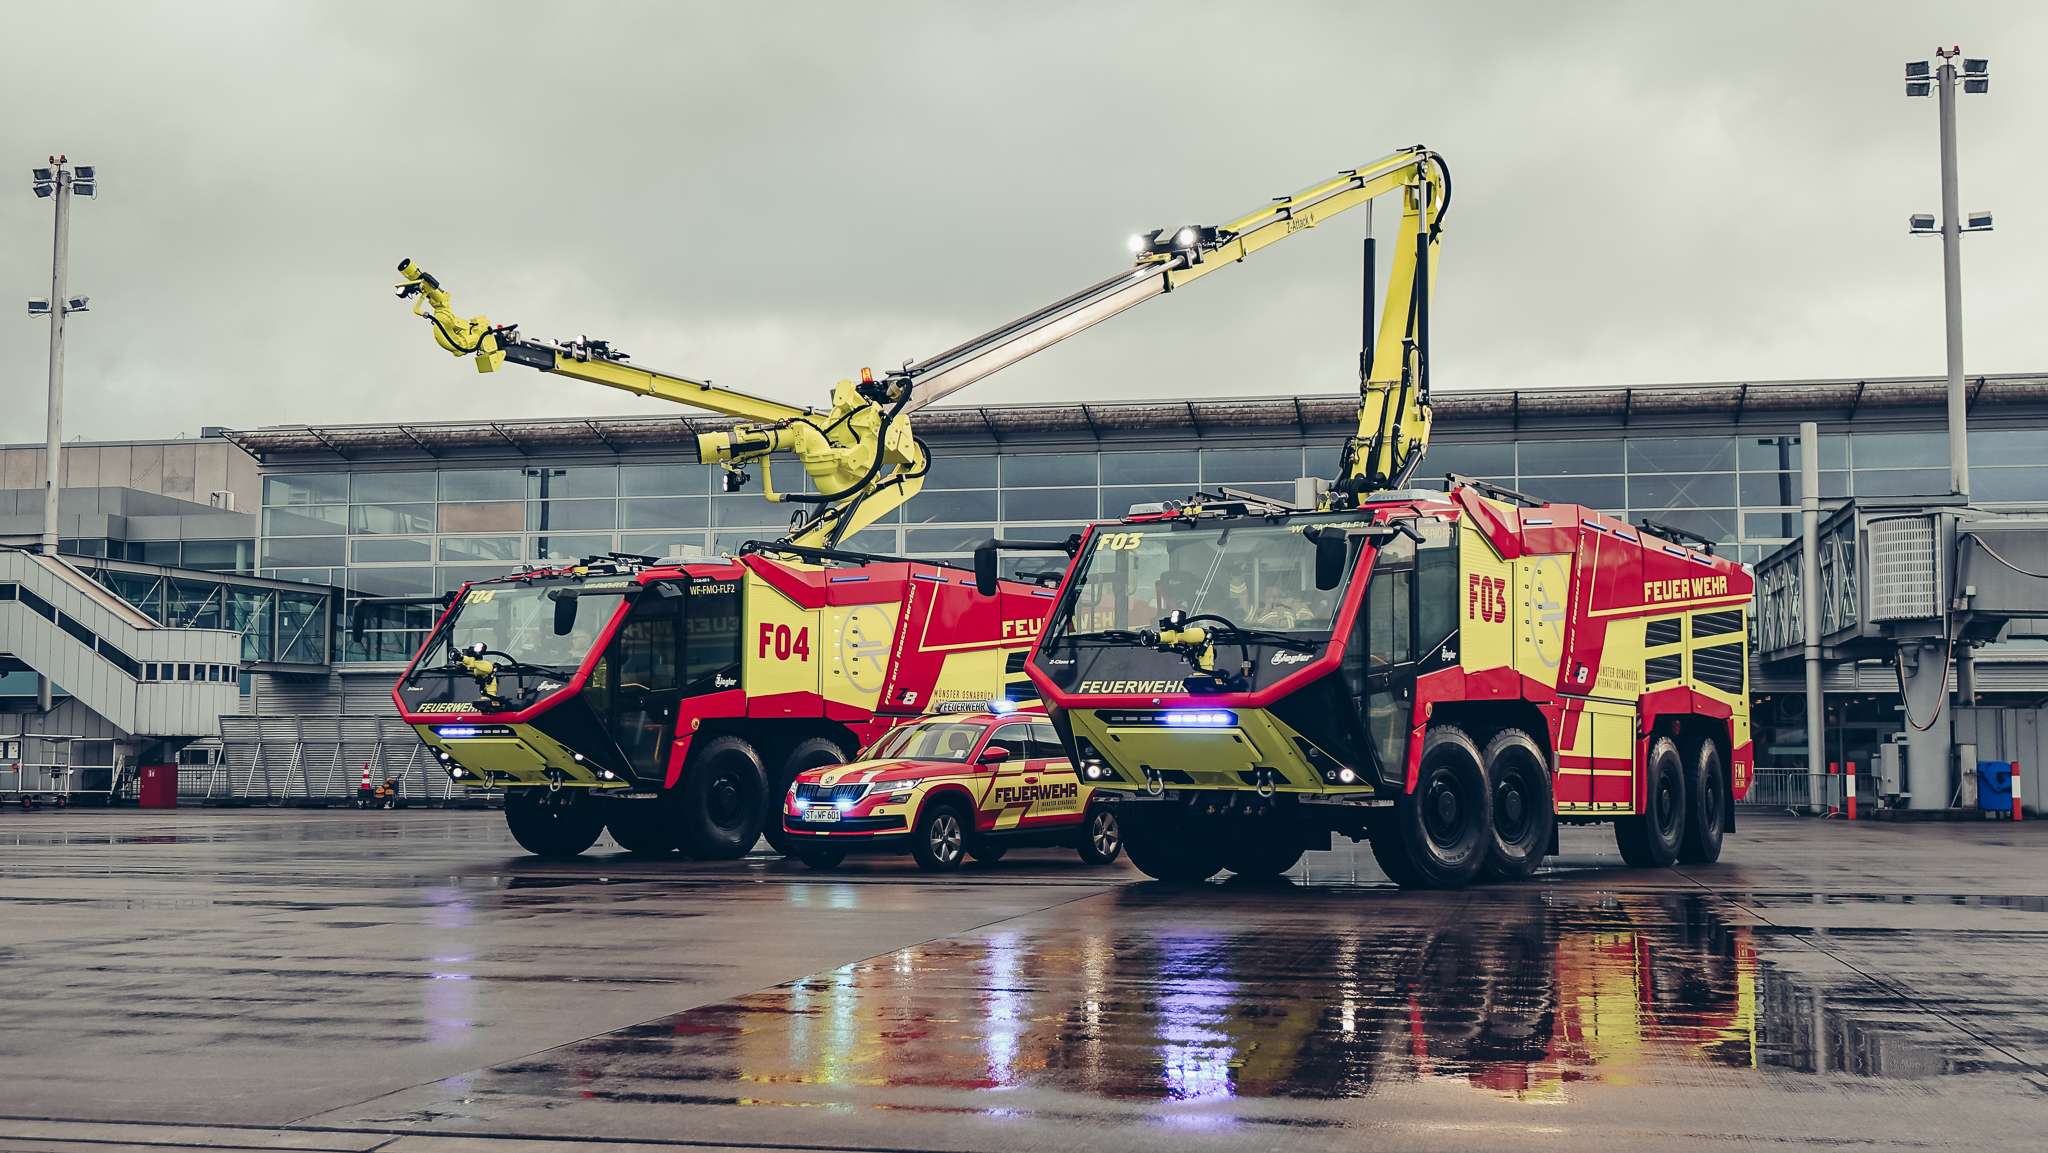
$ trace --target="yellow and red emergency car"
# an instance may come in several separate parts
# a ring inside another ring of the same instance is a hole
[[[1090,864],[1111,864],[1121,852],[1121,834],[1113,807],[1093,803],[1094,788],[1079,781],[1048,718],[1038,714],[980,712],[931,715],[888,732],[851,763],[808,770],[798,775],[783,799],[783,829],[795,855],[814,868],[835,868],[853,850],[909,851],[923,870],[948,871],[959,868],[966,856],[991,863],[1012,847],[1072,847]]]

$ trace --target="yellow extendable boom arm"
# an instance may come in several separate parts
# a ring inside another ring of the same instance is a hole
[[[1449,197],[1449,176],[1441,158],[1419,145],[1336,176],[1222,225],[1166,228],[1133,238],[1134,266],[925,360],[909,362],[876,381],[864,368],[859,381],[838,381],[826,410],[805,408],[626,363],[627,355],[589,337],[560,343],[525,338],[515,325],[492,325],[486,316],[458,316],[440,282],[409,260],[400,263],[399,297],[416,297],[414,312],[431,323],[437,344],[455,356],[474,356],[479,373],[513,363],[735,418],[731,428],[698,434],[698,455],[744,483],[746,465],[761,461],[767,498],[804,504],[784,539],[789,545],[829,548],[882,518],[920,491],[930,459],[910,428],[914,411],[1117,314],[1243,260],[1273,243],[1399,189],[1404,195],[1404,212],[1376,337],[1361,361],[1359,432],[1349,441],[1332,500],[1347,500],[1406,478],[1426,445],[1429,428],[1427,337],[1428,299],[1441,220]],[[806,471],[810,492],[777,492],[766,466],[775,453],[791,453]]]
[[[787,542],[805,547],[829,547],[881,518],[920,488],[927,462],[906,421],[889,421],[881,387],[870,380],[838,382],[828,410],[804,408],[682,376],[626,363],[626,356],[603,341],[583,339],[558,343],[524,337],[514,325],[492,325],[485,316],[460,317],[438,280],[409,260],[400,263],[399,296],[416,298],[414,312],[431,322],[437,344],[456,356],[474,356],[478,372],[493,372],[505,361],[738,419],[735,426],[696,435],[699,458],[722,465],[734,490],[748,479],[746,465],[762,462],[766,498],[812,506],[794,516]],[[790,453],[804,466],[810,492],[777,492],[767,464],[775,453]]]

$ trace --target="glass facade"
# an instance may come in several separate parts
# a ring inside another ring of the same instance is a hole
[[[228,577],[205,579],[188,572],[175,574],[86,563],[84,567],[94,579],[159,623],[171,627],[230,630],[241,634],[241,661],[319,665],[329,661],[329,595],[327,590],[301,590]]]
[[[338,629],[342,660],[405,660],[423,639],[439,606],[393,598],[429,598],[470,581],[530,565],[611,551],[702,559],[778,533],[794,507],[769,504],[755,491],[724,494],[715,468],[692,462],[388,469],[278,470],[263,478],[261,575],[335,585],[343,590],[342,621],[363,617],[364,629]],[[1211,440],[1192,448],[1004,447],[978,451],[938,446],[925,490],[905,507],[845,543],[861,551],[959,558],[993,531],[1021,537],[1058,537],[1088,521],[1219,484],[1286,498],[1296,476],[1333,474],[1340,447],[1331,441],[1218,445]],[[1438,488],[1450,472],[1496,481],[1545,499],[1582,503],[1632,520],[1653,519],[1719,542],[1722,554],[1752,563],[1797,532],[1799,445],[1796,435],[1676,435],[1548,436],[1526,432],[1519,439],[1441,440],[1428,453],[1418,484]],[[1822,435],[1823,496],[1930,495],[1947,489],[1945,436],[1934,429]],[[1971,433],[1973,485],[1980,503],[2048,503],[2048,470],[2034,448],[2037,431],[1987,428]],[[1013,566],[1044,568],[1045,558],[1017,557]]]

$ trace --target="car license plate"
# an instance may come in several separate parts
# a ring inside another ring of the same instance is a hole
[[[837,822],[842,818],[839,810],[834,806],[810,806],[806,812],[805,818],[808,823],[830,823]]]

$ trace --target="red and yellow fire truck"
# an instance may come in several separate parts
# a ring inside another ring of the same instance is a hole
[[[1338,477],[1308,506],[1223,489],[1091,527],[1072,543],[990,541],[977,556],[978,577],[992,583],[999,548],[1064,547],[1075,552],[1056,606],[1027,667],[1084,780],[1121,805],[1127,853],[1142,870],[1163,880],[1201,881],[1226,868],[1241,874],[1279,874],[1336,833],[1369,840],[1385,871],[1402,886],[1443,887],[1529,875],[1554,848],[1556,822],[1614,822],[1623,857],[1638,866],[1715,860],[1753,766],[1746,686],[1750,574],[1700,540],[1477,482],[1456,482],[1448,493],[1403,489],[1428,443],[1428,288],[1450,183],[1440,161],[1423,151],[1379,188],[1404,192],[1404,210],[1378,336],[1361,357],[1361,411]]]
[[[605,828],[628,850],[730,858],[751,849],[790,780],[806,768],[840,761],[890,728],[941,703],[1030,695],[1021,675],[1022,646],[1039,626],[1052,592],[1007,581],[996,599],[977,596],[966,571],[935,564],[825,556],[802,568],[752,552],[732,560],[665,564],[618,558],[521,574],[465,586],[393,692],[399,709],[459,785],[507,790],[507,821],[522,846],[542,855],[573,855],[590,846]]]

